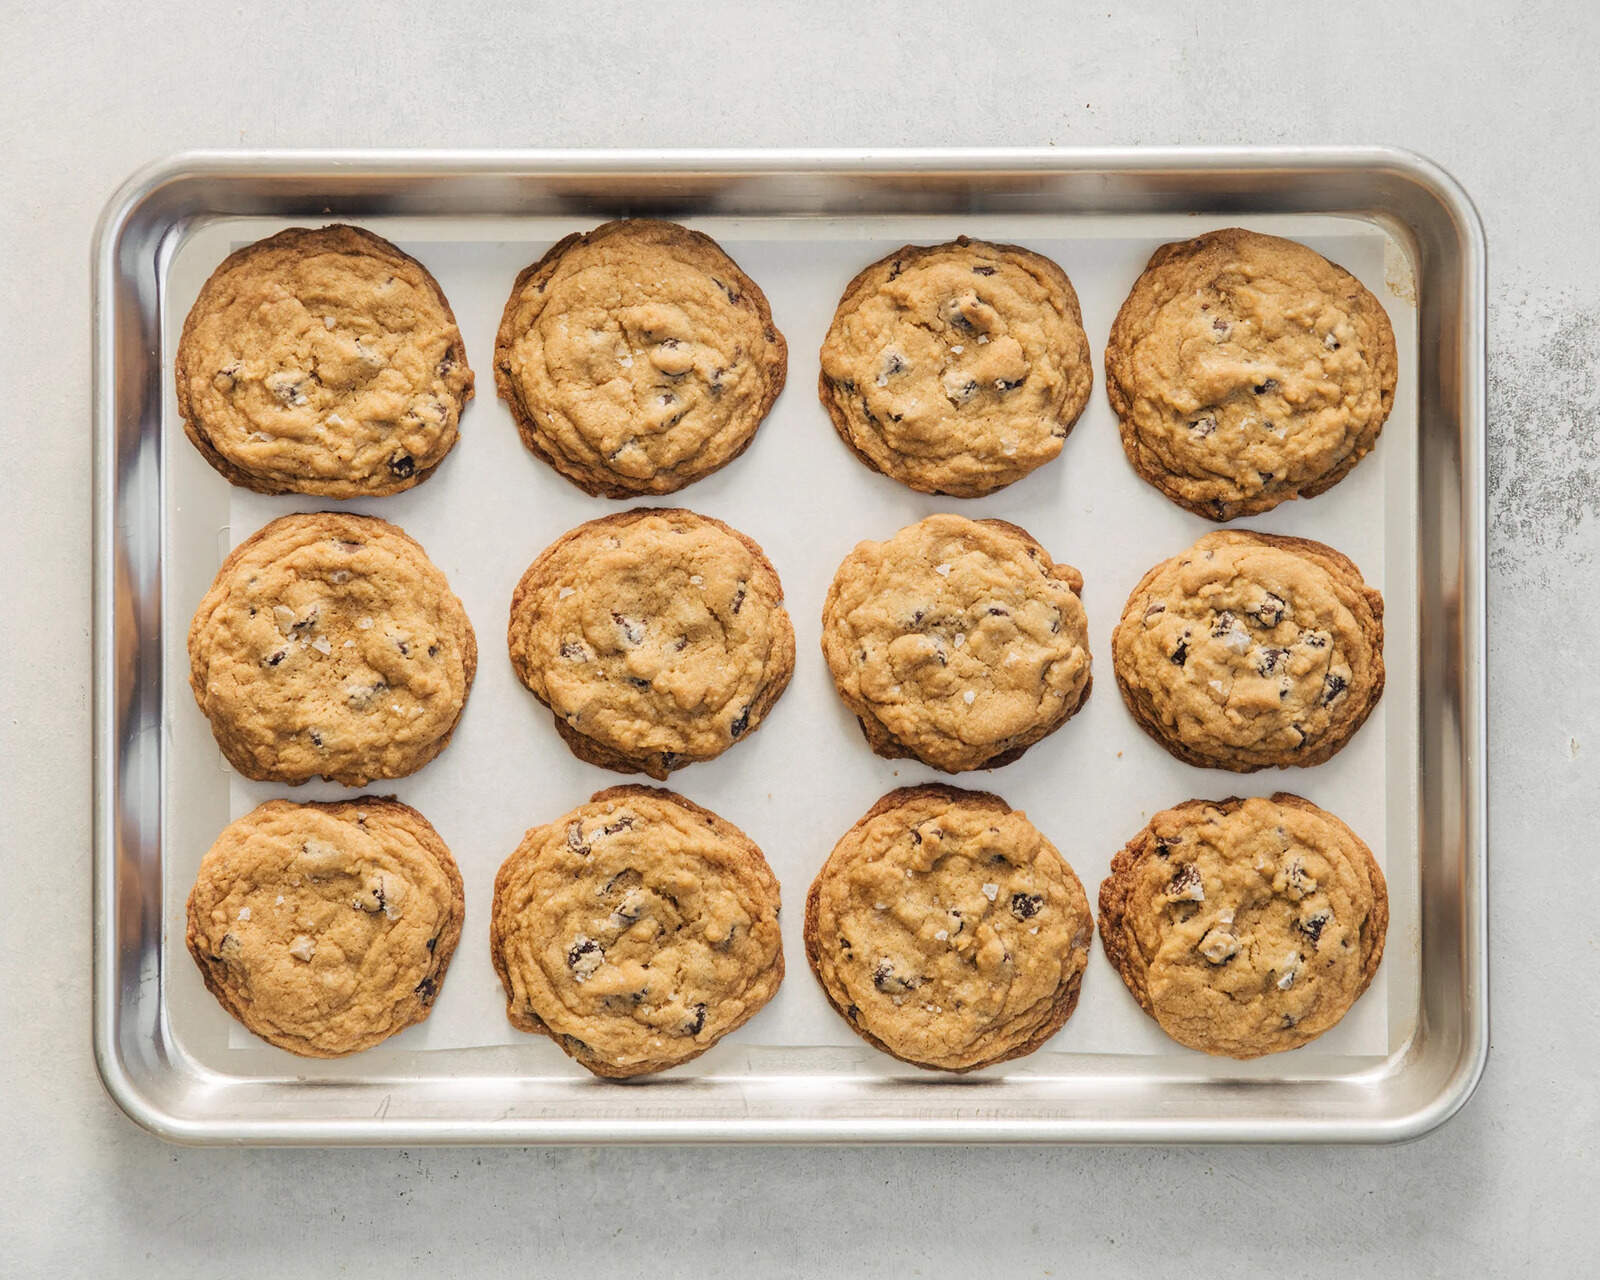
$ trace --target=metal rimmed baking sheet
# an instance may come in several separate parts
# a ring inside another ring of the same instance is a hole
[[[1393,151],[1051,153],[282,154],[184,157],[133,180],[108,209],[97,244],[96,1046],[103,1076],[125,1110],[177,1140],[283,1142],[765,1140],[1375,1140],[1419,1133],[1459,1105],[1478,1075],[1486,1042],[1482,816],[1482,244],[1475,217],[1447,177]],[[1189,797],[1292,786],[1350,819],[1383,856],[1397,901],[1384,982],[1331,1037],[1295,1054],[1242,1065],[1171,1051],[1097,955],[1075,1020],[1037,1056],[960,1082],[899,1067],[831,1023],[798,953],[799,902],[831,842],[881,792],[929,773],[870,756],[832,697],[815,651],[816,609],[836,561],[859,536],[880,537],[937,508],[1014,519],[1083,571],[1098,664],[1124,594],[1150,560],[1179,549],[1205,528],[1138,483],[1122,462],[1101,387],[1059,462],[992,498],[964,504],[912,495],[858,467],[833,437],[810,392],[820,328],[852,270],[899,243],[965,233],[1019,241],[1059,259],[1080,287],[1096,363],[1114,307],[1153,244],[1231,221],[1302,238],[1358,271],[1388,304],[1402,335],[1402,401],[1376,454],[1329,495],[1246,523],[1341,544],[1389,597],[1391,683],[1380,715],[1330,767],[1246,780],[1174,764],[1136,734],[1105,678],[1089,711],[1011,768],[957,781],[998,790],[1056,839],[1092,890],[1112,852],[1154,809]],[[797,682],[763,731],[721,760],[676,774],[672,785],[742,824],[767,850],[784,883],[790,974],[774,1006],[703,1060],[653,1081],[624,1087],[592,1081],[551,1046],[504,1031],[481,953],[488,878],[524,826],[553,816],[616,778],[574,762],[494,655],[514,577],[553,535],[617,506],[585,498],[524,456],[490,389],[488,346],[510,276],[558,236],[623,212],[668,215],[713,233],[765,288],[791,343],[790,386],[746,459],[672,499],[747,528],[782,572],[802,645]],[[198,282],[232,245],[311,220],[361,222],[422,257],[453,299],[481,385],[456,457],[417,491],[352,508],[380,512],[417,535],[463,594],[488,656],[456,744],[426,771],[388,787],[430,814],[462,860],[469,891],[466,942],[431,1023],[353,1060],[309,1064],[238,1037],[203,993],[171,926],[200,853],[228,816],[279,790],[228,777],[185,690],[182,628],[226,548],[274,515],[319,503],[234,494],[184,445],[169,392],[171,343]],[[1132,520],[1139,538],[1106,534]]]

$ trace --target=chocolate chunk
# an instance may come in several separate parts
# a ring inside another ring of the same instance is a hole
[[[737,615],[741,610],[746,597],[746,589],[741,585],[736,591],[732,599],[731,606],[731,610],[733,614]]]
[[[978,275],[987,277],[996,274],[997,268],[990,265],[977,265],[972,268],[973,273]]]
[[[1191,863],[1180,866],[1168,884],[1168,896],[1176,900],[1204,901],[1204,891],[1202,879],[1198,869]]]
[[[751,706],[746,705],[730,725],[730,738],[736,739],[742,736],[748,729]]]
[[[887,960],[882,960],[874,971],[873,980],[875,988],[887,994],[902,994],[914,990],[921,985],[921,979],[916,977],[904,978],[896,974],[892,963]]]
[[[407,454],[400,454],[389,460],[388,469],[397,478],[409,478],[415,474],[415,462],[413,457]]]
[[[1027,920],[1037,915],[1042,908],[1044,901],[1042,895],[1021,893],[1012,894],[1010,905],[1010,909],[1013,915],[1020,920]]]
[[[1264,627],[1275,627],[1282,618],[1286,610],[1286,603],[1282,598],[1271,592],[1267,592],[1259,603],[1246,612]]]
[[[1261,676],[1266,677],[1276,672],[1287,656],[1288,650],[1281,648],[1265,648],[1259,651],[1256,661],[1256,670]]]
[[[1268,378],[1261,383],[1253,386],[1252,391],[1257,395],[1265,394],[1277,389],[1279,384],[1274,378]]]
[[[611,616],[614,624],[621,629],[628,644],[635,646],[643,642],[645,633],[642,625],[630,619],[626,618],[618,612],[612,611]]]
[[[703,1003],[697,1003],[694,1007],[694,1016],[684,1027],[683,1034],[691,1036],[697,1035],[704,1028],[707,1012],[707,1006]]]
[[[1190,431],[1199,437],[1203,439],[1216,431],[1218,424],[1215,416],[1207,414],[1193,421],[1188,424]]]
[[[601,834],[605,836],[613,835],[625,829],[631,829],[634,825],[634,819],[632,815],[624,814],[615,821],[602,827]],[[608,891],[619,877],[613,877],[612,881],[607,884]],[[627,873],[619,873],[620,876]]]
[[[431,1001],[436,993],[436,985],[433,978],[428,977],[421,980],[414,988],[414,993],[419,995],[424,1002]]]
[[[1348,686],[1348,681],[1342,676],[1335,673],[1331,673],[1325,676],[1323,690],[1321,698],[1321,705],[1326,706],[1330,705],[1342,695]]]
[[[1296,925],[1297,929],[1314,944],[1318,941],[1322,932],[1330,919],[1330,915],[1320,912],[1298,921]]]
[[[587,977],[603,961],[604,951],[598,943],[586,937],[580,937],[567,953],[567,965],[576,971],[585,970],[580,975],[580,980]]]
[[[1185,665],[1188,654],[1187,633],[1184,638],[1181,638],[1170,656],[1170,662],[1181,667]]]
[[[568,847],[580,856],[587,857],[590,853],[590,846],[583,841],[581,825],[579,821],[573,821],[568,825],[566,840]]]
[[[277,667],[287,654],[287,649],[280,649],[264,660],[264,665],[271,667]]]

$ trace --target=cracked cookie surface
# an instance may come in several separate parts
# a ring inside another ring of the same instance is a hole
[[[1118,313],[1106,350],[1106,384],[1129,460],[1142,477],[1184,508],[1215,521],[1261,513],[1288,499],[1315,496],[1335,484],[1372,449],[1394,402],[1398,355],[1390,321],[1380,302],[1348,272],[1299,243],[1232,227],[1158,248]]]
[[[527,569],[513,596],[507,635],[511,659],[520,680],[552,711],[557,728],[576,756],[602,767],[664,779],[673,769],[715,757],[756,730],[787,686],[794,668],[794,635],[777,574],[756,542],[719,521],[680,508],[638,509],[588,522],[558,539]]]
[[[393,494],[422,482],[456,443],[461,410],[473,393],[474,380],[451,308],[430,272],[388,241],[354,226],[334,225],[316,230],[293,228],[238,250],[223,262],[204,285],[185,322],[174,365],[178,405],[189,438],[211,465],[232,483],[265,493],[303,493],[336,498]]]
[[[505,993],[508,1019],[521,1030],[544,1033],[593,1074],[621,1078],[663,1070],[698,1056],[754,1015],[775,993],[785,973],[779,927],[779,885],[759,848],[733,824],[665,789],[623,785],[603,791],[551,824],[530,829],[496,875],[491,924],[491,955]]]
[[[1355,564],[1333,549],[1313,540],[1221,530],[1203,537],[1189,550],[1152,568],[1130,595],[1112,640],[1114,670],[1126,705],[1142,727],[1176,757],[1193,765],[1247,772],[1274,766],[1309,766],[1325,762],[1349,741],[1378,702],[1384,687],[1382,596],[1365,584]]]
[[[319,776],[350,786],[411,774],[446,746],[463,710],[476,669],[476,638],[460,602],[419,545],[396,526],[374,517],[325,512],[280,517],[247,539],[228,556],[195,613],[188,636],[192,691],[230,765],[251,779],[298,783]]]
[[[813,884],[807,900],[804,936],[808,960],[829,1002],[865,1040],[901,1060],[934,1070],[969,1071],[1031,1053],[1062,1028],[1076,1005],[1095,925],[1083,887],[1069,865],[1024,815],[990,793],[933,785],[898,789],[882,798],[838,843]]]
[[[912,756],[950,773],[1005,765],[1062,724],[1080,708],[1090,691],[1090,663],[1081,576],[1070,566],[1056,563],[1024,530],[1005,522],[937,514],[905,528],[883,543],[862,542],[846,557],[835,576],[823,609],[822,647],[839,694],[858,719],[872,750],[887,757]]]
[[[1176,1042],[1208,1053],[1244,1059],[1300,1047],[1338,1023],[1370,984],[1382,959],[1389,913],[1386,882],[1368,847],[1339,819],[1298,796],[1280,792],[1269,799],[1192,800],[1158,814],[1116,857],[1099,893],[1100,929],[1106,954],[1140,1004]]]
[[[1093,377],[1078,299],[1069,279],[1057,264],[1022,247],[961,239],[934,246],[905,246],[864,269],[846,288],[822,347],[819,395],[841,437],[865,464],[919,491],[973,498],[1007,486],[1057,456],[1088,399]]]
[[[786,382],[787,348],[762,291],[711,238],[670,222],[639,219],[609,222],[588,233],[567,236],[518,276],[504,311],[495,346],[496,384],[529,450],[590,494],[619,497],[670,493],[726,465],[746,448]]]
[[[435,830],[419,812],[389,798],[365,797],[337,803],[267,802],[228,826],[203,858],[187,907],[187,945],[208,988],[227,1011],[258,1037],[304,1057],[338,1057],[370,1047],[429,1016],[459,938],[464,914],[463,883],[454,860]]]

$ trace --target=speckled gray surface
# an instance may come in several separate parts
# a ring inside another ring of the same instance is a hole
[[[9,1275],[468,1275],[1116,1275],[1177,1260],[1186,1274],[1245,1274],[1283,1264],[1300,1273],[1592,1275],[1596,1161],[1600,864],[1589,834],[1600,827],[1595,564],[1600,545],[1600,250],[1599,83],[1592,72],[1600,10],[1590,5],[1514,3],[1411,6],[1381,3],[1065,6],[953,6],[928,15],[910,5],[817,0],[760,16],[725,0],[688,6],[532,5],[513,18],[458,0],[384,11],[304,3],[105,6],[74,0],[7,12],[0,250],[9,305],[0,314],[8,463],[0,477],[0,558],[13,615],[0,656],[0,808],[6,828],[0,1035],[0,1126],[11,1152],[0,1174],[0,1270]],[[1491,244],[1493,1058],[1477,1098],[1443,1131],[1397,1150],[897,1150],[199,1151],[168,1148],[123,1120],[96,1083],[88,1046],[88,237],[100,203],[135,164],[192,145],[1130,144],[1380,142],[1414,147],[1448,167],[1479,203]]]

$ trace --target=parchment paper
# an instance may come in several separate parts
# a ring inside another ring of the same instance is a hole
[[[1246,226],[1296,237],[1353,271],[1390,310],[1401,354],[1397,404],[1373,455],[1322,497],[1232,525],[1323,539],[1351,556],[1386,597],[1387,694],[1350,746],[1313,770],[1269,771],[1242,777],[1173,761],[1134,725],[1122,707],[1109,663],[1110,632],[1141,573],[1214,527],[1164,499],[1130,470],[1104,393],[1103,345],[1118,306],[1155,246],[1228,223],[1186,216],[1088,219],[1044,216],[690,220],[715,237],[769,296],[776,322],[790,342],[788,386],[747,453],[723,471],[653,504],[589,498],[523,450],[508,412],[494,396],[491,343],[514,275],[561,236],[594,223],[541,219],[461,222],[373,219],[365,223],[423,261],[443,285],[462,327],[478,396],[463,416],[462,438],[436,475],[414,490],[392,498],[330,503],[309,498],[265,497],[228,487],[184,440],[170,388],[173,346],[199,285],[229,250],[281,228],[271,219],[231,220],[201,229],[178,248],[168,279],[162,377],[166,380],[167,1018],[188,1047],[223,1071],[403,1076],[419,1052],[512,1044],[529,1074],[582,1074],[551,1043],[511,1029],[487,954],[487,919],[495,869],[529,826],[549,821],[596,791],[629,779],[576,761],[557,736],[549,715],[514,678],[503,641],[511,591],[527,564],[572,525],[634,505],[682,505],[729,522],[758,540],[778,568],[798,637],[793,684],[757,733],[716,760],[676,772],[668,785],[741,826],[763,848],[782,884],[787,976],[775,1000],[759,1016],[684,1073],[737,1072],[753,1060],[790,1074],[838,1069],[903,1076],[909,1069],[865,1047],[825,1002],[803,958],[800,932],[807,885],[838,838],[883,792],[941,776],[918,764],[873,756],[835,693],[819,650],[820,604],[840,560],[859,540],[880,538],[936,510],[1005,518],[1023,526],[1084,578],[1096,686],[1086,708],[1021,761],[949,781],[996,792],[1024,811],[1065,854],[1093,901],[1113,855],[1152,812],[1190,798],[1294,790],[1342,816],[1371,846],[1391,881],[1393,916],[1385,965],[1353,1012],[1311,1047],[1256,1063],[1219,1062],[1172,1044],[1132,1000],[1095,941],[1080,1003],[1068,1025],[1038,1054],[999,1070],[1032,1074],[1084,1069],[1081,1054],[1163,1058],[1173,1078],[1315,1076],[1362,1068],[1404,1042],[1416,1020],[1416,404],[1410,270],[1381,229],[1350,219],[1268,216],[1245,219]],[[264,1045],[228,1019],[202,986],[183,945],[183,905],[201,856],[222,826],[267,798],[330,799],[353,794],[331,783],[294,788],[248,782],[230,772],[187,690],[189,615],[231,547],[277,515],[326,507],[376,514],[405,527],[446,574],[474,622],[481,664],[453,744],[414,776],[367,789],[396,795],[433,821],[460,864],[467,885],[463,940],[431,1017],[379,1047],[338,1064],[310,1064]],[[843,286],[865,264],[908,241],[931,243],[960,233],[1023,243],[1066,268],[1082,301],[1096,385],[1061,457],[1032,476],[984,500],[924,497],[864,467],[841,445],[816,398],[817,351]]]

